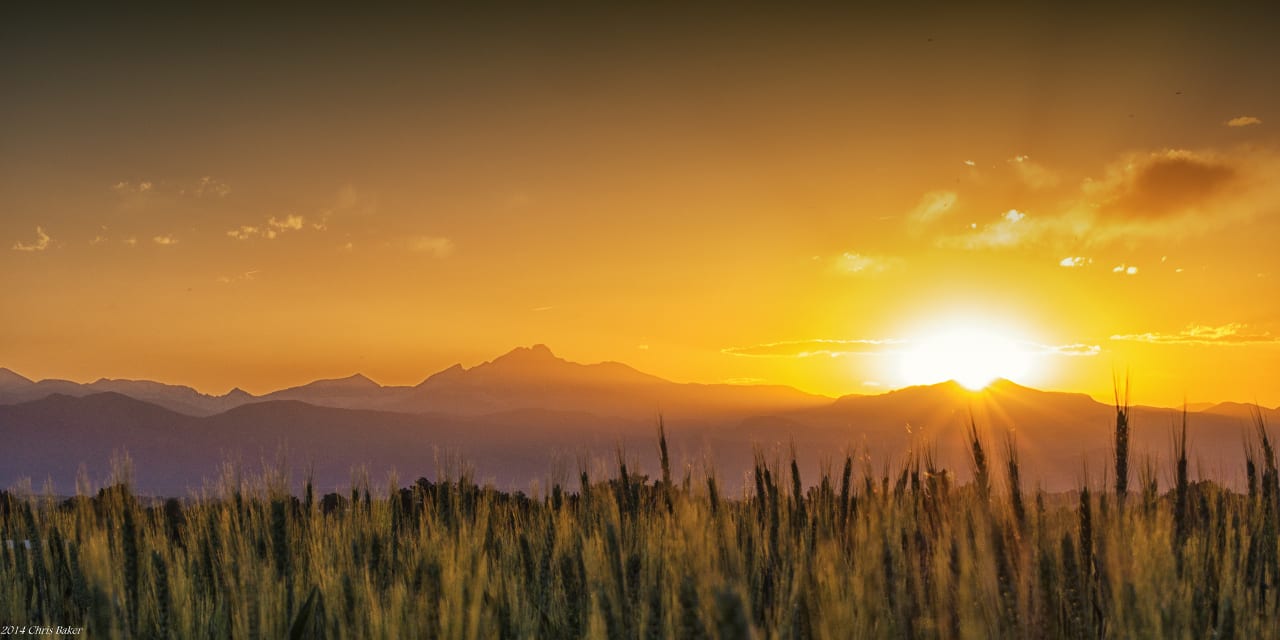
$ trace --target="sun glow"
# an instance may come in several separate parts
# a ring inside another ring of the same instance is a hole
[[[901,363],[903,376],[909,384],[930,384],[953,379],[970,390],[980,390],[998,378],[1017,379],[1027,374],[1031,364],[1031,354],[1019,342],[984,330],[965,328],[939,333],[917,341],[915,347],[905,352]]]

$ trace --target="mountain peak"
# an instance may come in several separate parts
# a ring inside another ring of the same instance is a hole
[[[360,373],[341,378],[316,380],[304,385],[275,392],[267,396],[287,395],[302,390],[346,393],[380,388],[379,384]]]
[[[564,360],[555,355],[547,345],[539,343],[528,347],[518,347],[492,361],[492,364],[507,363],[535,364],[540,363],[565,362]]]
[[[9,369],[0,367],[0,388],[8,388],[26,386],[34,383],[33,381]]]
[[[352,388],[364,388],[379,387],[378,383],[360,373],[356,373],[345,378],[316,381],[322,383],[328,383],[329,386]]]

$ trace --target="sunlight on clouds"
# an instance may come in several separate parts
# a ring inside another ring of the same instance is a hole
[[[1155,344],[1233,345],[1276,343],[1280,340],[1268,331],[1258,331],[1250,330],[1248,325],[1241,323],[1229,323],[1224,325],[1214,326],[1191,324],[1181,331],[1173,334],[1151,332],[1139,334],[1127,334],[1111,335],[1110,340],[1143,342]]]
[[[27,252],[33,252],[44,251],[49,247],[51,240],[50,236],[45,232],[41,226],[36,226],[36,239],[34,242],[26,243],[19,241],[12,246],[12,250]]]
[[[304,221],[302,216],[289,214],[282,220],[272,217],[268,221],[268,225],[273,228],[279,230],[301,230]]]
[[[195,187],[193,193],[197,198],[210,197],[216,197],[221,198],[230,194],[231,190],[230,186],[224,182],[215,179],[210,176],[203,176]]]
[[[1243,127],[1261,124],[1262,122],[1259,118],[1248,116],[1240,116],[1228,120],[1225,124],[1229,127]]]
[[[1024,212],[1017,209],[1010,209],[999,217],[997,222],[980,226],[976,223],[970,224],[970,231],[961,234],[945,235],[936,239],[937,246],[972,250],[1010,248],[1041,240],[1047,237],[1076,235],[1080,232],[1075,222],[1065,219],[1037,217],[1033,220]]]
[[[145,193],[153,191],[154,187],[154,183],[150,181],[140,181],[136,183],[132,183],[127,181],[121,181],[112,185],[110,189],[116,193],[122,195]]]
[[[1059,263],[1059,266],[1070,268],[1079,267],[1092,263],[1092,259],[1079,256],[1071,256],[1063,258]]]
[[[1129,275],[1134,275],[1138,273],[1138,267],[1124,264],[1115,266],[1112,270],[1113,273],[1117,273]]]
[[[1060,248],[1071,246],[1102,246],[1138,238],[1172,238],[1197,236],[1280,212],[1280,182],[1273,177],[1280,173],[1280,154],[1269,148],[1245,147],[1226,151],[1170,149],[1126,154],[1104,166],[1101,177],[1084,179],[1076,190],[1047,210],[1028,217],[1023,210],[1013,209],[995,222],[986,224],[973,223],[965,233],[947,233],[934,238],[938,247],[968,249],[1012,248],[1037,243]],[[1009,163],[1016,167],[1025,167],[1030,161],[1021,155]]]
[[[1021,182],[1033,189],[1041,189],[1056,186],[1059,181],[1059,177],[1055,172],[1040,164],[1035,162],[1025,155],[1018,155],[1008,161],[1013,168],[1015,174]]]
[[[888,338],[884,339],[819,339],[775,342],[748,346],[722,348],[721,352],[728,355],[761,358],[807,358],[819,356],[867,355],[902,353],[916,349],[928,343],[929,339],[917,340]],[[1008,342],[1021,354],[1030,356],[1037,355],[1076,357],[1089,357],[1098,355],[1101,351],[1100,346],[1081,343],[1050,345],[1024,340]]]
[[[898,262],[898,259],[867,255],[854,252],[845,252],[834,259],[832,269],[837,273],[848,275],[865,275],[885,272]]]
[[[260,272],[261,271],[255,269],[233,276],[220,276],[216,281],[222,284],[230,284],[241,281],[248,281],[255,280]]]
[[[269,218],[265,226],[242,225],[238,228],[227,231],[226,235],[237,240],[245,240],[256,237],[260,237],[270,240],[276,239],[281,233],[303,229],[305,222],[305,217],[298,215],[290,214],[281,219],[273,216]],[[312,224],[313,229],[322,231],[328,228],[322,224]]]
[[[953,208],[957,201],[957,193],[950,191],[933,191],[925,194],[917,205],[909,214],[909,218],[918,223],[927,224],[943,216]]]
[[[170,235],[160,235],[152,237],[152,239],[155,244],[162,246],[171,246],[178,243],[177,239]]]
[[[1040,349],[1039,353],[1046,355],[1057,355],[1071,357],[1092,357],[1101,354],[1101,347],[1098,345],[1091,345],[1080,343],[1076,344],[1062,345],[1038,345]]]

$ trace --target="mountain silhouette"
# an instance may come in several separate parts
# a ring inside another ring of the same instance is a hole
[[[33,381],[7,368],[0,368],[0,391],[18,390],[33,385]]]
[[[435,476],[440,455],[457,455],[474,465],[477,477],[520,489],[556,468],[572,467],[582,460],[613,460],[619,444],[639,469],[654,470],[657,416],[666,420],[671,451],[681,465],[712,465],[721,471],[726,489],[738,486],[758,447],[781,456],[794,444],[806,479],[815,481],[821,465],[850,453],[886,464],[900,464],[909,452],[926,450],[963,480],[969,474],[968,426],[977,424],[991,460],[997,461],[1007,438],[1016,439],[1028,488],[1071,489],[1087,479],[1100,483],[1109,465],[1116,408],[1082,394],[1042,391],[1000,379],[979,392],[952,382],[909,387],[878,395],[851,395],[834,399],[807,394],[788,387],[674,383],[616,362],[581,364],[562,359],[542,344],[518,349],[469,369],[455,364],[411,387],[382,386],[362,375],[318,381],[256,397],[237,389],[219,397],[202,394],[188,387],[146,381],[100,380],[87,385],[58,380],[33,382],[9,370],[0,370],[0,436],[17,455],[0,457],[0,486],[28,476],[37,484],[51,478],[60,491],[71,491],[81,463],[96,480],[104,479],[114,451],[129,451],[140,489],[179,495],[218,475],[223,460],[234,459],[255,470],[285,450],[295,469],[312,466],[326,487],[348,484],[352,467],[364,464],[376,479],[397,468],[402,477]],[[1199,468],[1224,470],[1223,479],[1241,476],[1244,437],[1253,430],[1254,411],[1273,424],[1278,410],[1223,403],[1189,414],[1189,442]],[[1182,409],[1137,406],[1131,410],[1133,469],[1145,458],[1168,461],[1171,428],[1182,421]]]

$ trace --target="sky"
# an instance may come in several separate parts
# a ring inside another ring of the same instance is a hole
[[[1115,378],[1128,375],[1136,403],[1234,400],[1280,405],[1280,89],[1269,66],[1280,54],[1266,9],[1240,6],[1129,8],[1082,4],[1059,8],[915,5],[873,13],[854,8],[657,3],[627,8],[515,3],[401,8],[63,7],[11,6],[0,13],[0,364],[32,378],[150,378],[221,393],[238,386],[255,393],[359,371],[384,384],[413,384],[455,362],[474,365],[520,345],[542,343],[575,362],[616,360],[676,381],[785,384],[822,394],[876,393],[928,380],[912,363],[931,349],[948,348],[951,360],[993,362],[994,372],[1033,386],[1111,397]],[[1013,349],[1016,363],[986,355]]]

